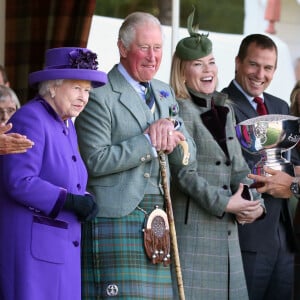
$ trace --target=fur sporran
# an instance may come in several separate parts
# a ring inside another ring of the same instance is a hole
[[[145,251],[147,255],[153,264],[163,263],[165,267],[170,264],[170,239],[169,224],[166,212],[158,207],[154,207],[156,208],[146,217],[145,222],[145,228],[143,229],[144,235],[144,243]]]

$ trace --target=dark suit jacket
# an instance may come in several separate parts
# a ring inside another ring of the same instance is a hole
[[[287,199],[275,198],[267,194],[263,194],[263,196],[267,213],[265,218],[260,219],[251,224],[247,224],[243,226],[239,226],[239,234],[241,250],[246,251],[264,252],[269,253],[278,246],[278,237],[277,233],[280,219],[282,220],[288,236],[288,244],[291,249],[295,248],[294,234],[293,233],[292,219]],[[250,118],[257,117],[258,115],[255,109],[251,105],[244,95],[235,85],[232,81],[229,86],[221,91],[227,94],[235,111],[236,121],[238,123]],[[289,114],[289,106],[285,101],[267,93],[264,93],[264,100],[269,114]],[[243,154],[251,170],[260,159],[259,155],[253,155],[243,150]]]

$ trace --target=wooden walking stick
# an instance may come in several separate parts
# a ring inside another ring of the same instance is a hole
[[[175,225],[171,200],[169,187],[168,182],[167,169],[166,154],[162,151],[158,152],[162,182],[163,187],[166,206],[166,211],[169,223],[170,231],[171,246],[172,248],[174,259],[176,276],[179,295],[180,300],[185,300],[184,288],[181,270],[179,254],[177,240]],[[189,156],[188,149],[188,145],[186,141],[183,141],[179,143],[182,145],[184,153],[184,157],[182,162],[184,165],[188,164]]]

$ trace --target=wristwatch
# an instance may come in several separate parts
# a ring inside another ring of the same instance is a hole
[[[294,179],[293,177],[293,180],[290,186],[290,189],[294,196],[295,195],[296,197],[300,197],[300,191],[299,182],[299,178],[295,177]]]

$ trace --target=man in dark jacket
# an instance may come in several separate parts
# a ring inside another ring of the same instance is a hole
[[[294,245],[292,221],[288,205],[288,198],[276,198],[263,193],[267,213],[265,217],[251,224],[239,225],[239,236],[249,296],[250,300],[260,300],[291,299],[293,287]],[[276,44],[267,36],[260,34],[253,34],[244,38],[240,46],[238,54],[235,60],[235,78],[223,92],[227,93],[234,109],[237,123],[257,116],[261,114],[289,114],[289,108],[286,102],[265,92],[271,82],[276,69],[278,52]],[[244,156],[251,170],[261,157],[243,151]],[[263,113],[258,108],[264,105],[265,112]],[[258,105],[257,101],[263,102]]]

